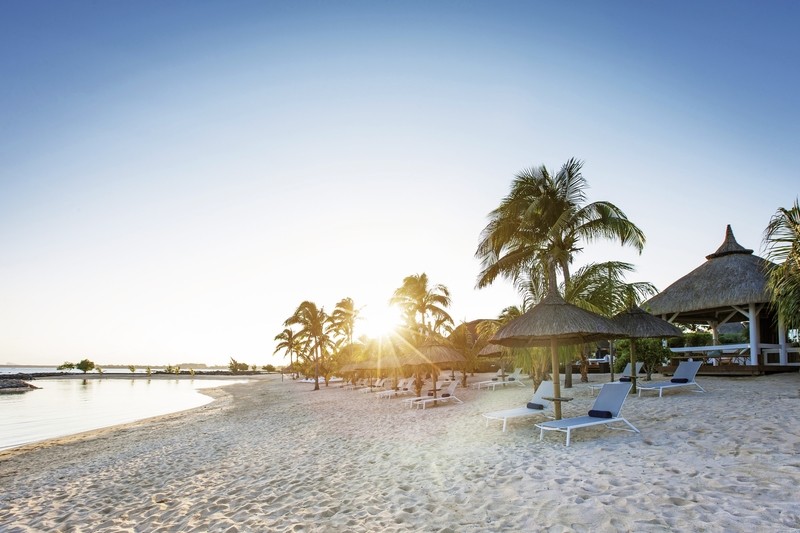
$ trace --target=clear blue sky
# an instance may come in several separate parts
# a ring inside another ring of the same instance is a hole
[[[632,281],[651,281],[662,289],[695,267],[720,244],[729,223],[741,244],[759,251],[764,227],[778,207],[791,205],[800,186],[800,38],[800,2],[278,2],[6,1],[0,5],[0,363],[47,364],[88,357],[99,363],[226,363],[230,356],[254,364],[283,361],[270,356],[283,321],[306,298],[329,310],[346,295],[376,318],[405,275],[423,272],[451,289],[456,320],[490,317],[519,300],[507,282],[479,292],[473,288],[479,267],[473,256],[481,230],[518,170],[543,163],[555,170],[573,155],[584,160],[590,200],[611,200],[645,231],[649,243],[641,256],[608,243],[591,244],[575,261],[626,259],[638,266]]]

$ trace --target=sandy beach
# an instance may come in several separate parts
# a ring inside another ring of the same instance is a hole
[[[800,529],[797,489],[800,478],[800,377],[794,373],[753,378],[698,377],[707,394],[685,390],[628,398],[622,414],[641,430],[641,435],[595,427],[576,431],[568,449],[561,434],[547,434],[541,443],[533,420],[511,422],[505,434],[497,421],[486,426],[481,413],[525,404],[533,390],[514,386],[493,391],[458,388],[457,394],[465,403],[420,410],[405,409],[398,400],[383,400],[335,386],[314,393],[312,386],[268,376],[206,392],[215,395],[216,401],[195,410],[0,452],[0,530],[5,532],[74,531],[132,532],[357,531],[790,531]],[[564,416],[584,415],[594,399],[586,384],[579,384],[564,394],[576,398],[564,407]],[[592,375],[593,383],[609,377]]]

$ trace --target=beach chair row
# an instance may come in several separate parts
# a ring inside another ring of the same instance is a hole
[[[540,440],[542,440],[545,431],[558,431],[566,434],[566,446],[570,445],[572,430],[598,425],[604,425],[610,429],[629,431],[639,433],[638,429],[620,414],[624,403],[632,387],[630,380],[622,381],[630,371],[630,364],[624,372],[620,382],[606,383],[600,386],[600,392],[586,415],[558,420],[551,420],[535,424],[540,430]],[[487,427],[490,420],[499,420],[503,422],[502,428],[505,433],[508,420],[543,415],[552,419],[552,413],[554,389],[552,381],[543,381],[530,401],[526,406],[483,414]],[[694,379],[702,363],[698,361],[685,361],[680,363],[671,379],[639,386],[639,397],[643,390],[658,390],[661,398],[665,390],[691,386],[695,392],[706,392]]]

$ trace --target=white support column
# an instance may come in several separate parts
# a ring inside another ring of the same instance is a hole
[[[750,348],[750,365],[757,365],[758,363],[759,344],[758,337],[758,316],[755,303],[750,302],[748,310],[749,312],[749,326]]]
[[[712,335],[712,342],[715,346],[720,344],[719,334],[718,329],[718,321],[710,320],[709,323],[711,329]]]
[[[778,318],[778,333],[780,349],[779,360],[779,364],[784,365],[788,365],[788,358],[787,343],[786,330],[784,322],[779,316]]]

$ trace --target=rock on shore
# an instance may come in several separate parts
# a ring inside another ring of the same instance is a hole
[[[25,392],[39,388],[24,381],[20,379],[0,379],[0,393],[6,393]]]

